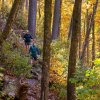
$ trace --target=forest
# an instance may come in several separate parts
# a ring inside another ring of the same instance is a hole
[[[100,100],[100,41],[100,0],[0,0],[0,100]]]

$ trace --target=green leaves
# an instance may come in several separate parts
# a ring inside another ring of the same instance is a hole
[[[97,58],[94,62],[94,63],[96,67],[100,67],[100,57],[98,60]]]
[[[99,93],[100,89],[99,87],[100,81],[100,69],[99,65],[100,63],[100,59],[96,59],[98,60],[95,60],[95,66],[93,68],[85,67],[82,68],[82,67],[77,68],[75,75],[73,76],[76,76],[72,78],[71,77],[70,82],[76,84],[76,88],[77,96],[78,100],[84,100],[84,98],[87,98],[85,100],[97,100],[98,98]]]
[[[23,55],[20,46],[18,49],[14,49],[14,47],[12,50],[13,39],[12,41],[8,42],[6,42],[2,45],[4,45],[2,48],[2,52],[1,50],[0,57],[1,57],[0,62],[4,63],[2,64],[5,65],[6,69],[10,70],[11,72],[12,73],[16,75],[21,75],[19,74],[24,75],[30,74],[29,73],[29,69],[30,71],[31,67],[29,64],[29,57],[25,57],[27,56],[24,54]]]
[[[72,83],[77,83],[78,81],[74,78],[70,78],[69,82],[70,81]]]

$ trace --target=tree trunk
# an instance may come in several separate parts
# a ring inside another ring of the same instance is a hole
[[[96,2],[94,6],[93,15],[92,13],[91,18],[88,30],[87,31],[84,44],[83,45],[83,49],[81,50],[83,50],[81,54],[80,60],[82,60],[84,56],[88,42],[88,40],[90,33],[93,23],[94,16],[95,16],[98,4],[98,0],[96,0]]]
[[[92,68],[94,66],[94,62],[93,62],[95,59],[95,21],[93,17],[93,19],[92,32]],[[94,9],[94,8],[93,7],[93,9]]]
[[[87,25],[86,26],[87,22],[87,17],[86,15],[84,22],[84,32],[82,36],[85,38],[86,33],[86,29]],[[81,62],[81,66],[86,66],[86,50],[84,56],[84,57]],[[82,52],[82,51],[81,50],[81,52]],[[80,54],[80,56],[81,56],[81,55]]]
[[[0,47],[2,45],[3,41],[5,41],[6,40],[8,35],[10,34],[12,26],[13,26],[16,16],[18,12],[19,6],[22,0],[15,0],[11,10],[10,14],[8,18],[7,23],[3,31],[3,32],[0,37]]]
[[[26,0],[26,10],[30,9],[29,8],[29,0]]]
[[[19,11],[18,15],[24,16],[24,5],[25,7],[24,3],[25,5],[25,0],[21,0],[20,7],[19,6]]]
[[[86,51],[87,55],[87,60],[86,64],[88,67],[90,59],[90,55],[89,51],[90,53],[89,46],[89,41],[88,39],[87,49],[87,53]]]
[[[52,34],[52,39],[54,40],[58,38],[60,29],[60,25],[61,13],[61,6],[62,0],[55,0],[55,4],[54,13],[53,23]]]
[[[24,8],[25,0],[22,0],[20,6],[21,13],[22,12],[24,12]]]
[[[52,0],[45,0],[44,13],[44,37],[43,52],[43,60],[42,73],[41,88],[41,99],[39,100],[48,100],[48,96],[49,88],[48,86],[49,82],[49,74],[50,60],[50,55],[51,47],[50,49],[51,39],[52,39],[51,36],[51,25],[52,11]]]
[[[87,10],[86,13],[87,11],[86,18],[86,24],[87,22],[86,27],[86,31],[87,33],[85,34],[88,34],[89,26],[91,22],[90,23],[91,19],[90,20],[91,16],[90,14],[89,16],[88,10],[87,8]],[[87,52],[85,51],[87,54],[87,65],[89,65],[89,37],[86,39],[88,39],[87,42],[88,40],[87,48]],[[88,5],[88,2],[87,3]],[[84,57],[85,57],[85,56],[84,55]]]
[[[4,12],[5,4],[5,0],[2,0],[2,4],[1,8],[2,14],[2,18],[4,18]]]
[[[80,58],[82,46],[82,41],[81,37],[82,39],[81,32],[81,22],[80,20],[79,25],[80,29],[79,27],[79,34],[80,32],[78,39],[79,37],[79,58]],[[79,19],[81,20],[81,15],[79,16],[80,18]],[[80,9],[81,9],[81,8],[80,7]],[[81,13],[80,12],[80,14],[81,14]]]
[[[36,21],[37,7],[37,0],[29,0],[29,10],[28,23],[28,29],[33,38],[36,38],[35,31],[36,33]]]
[[[73,22],[73,12],[72,15],[70,25],[68,35],[68,40],[71,39],[72,34]]]
[[[78,37],[80,33],[80,30],[81,26],[79,26],[81,19],[80,20],[81,16],[80,18],[81,14],[81,8],[82,0],[75,0],[75,2],[73,14],[73,22],[72,35],[71,42],[70,53],[69,58],[68,71],[67,86],[67,100],[76,100],[75,89],[75,84],[70,82],[70,79],[74,77],[74,75],[76,68],[76,61],[77,57],[78,45]]]

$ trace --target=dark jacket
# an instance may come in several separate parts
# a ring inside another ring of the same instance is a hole
[[[30,46],[29,53],[30,53],[32,57],[37,57],[37,55],[40,55],[40,51],[35,45],[31,45],[33,46]]]
[[[23,38],[25,39],[25,42],[31,42],[32,36],[29,34],[25,34]]]

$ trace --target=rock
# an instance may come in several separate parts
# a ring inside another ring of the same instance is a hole
[[[33,76],[33,78],[38,80],[39,82],[41,79],[42,70],[41,65],[37,64],[33,66],[31,72],[31,73]]]
[[[37,85],[36,82],[35,83],[34,81],[32,85],[30,80],[28,84],[29,85],[24,84],[20,87],[19,92],[19,99],[22,100],[39,100],[39,96],[38,98],[37,94],[39,91],[37,86],[35,85]],[[28,81],[28,80],[27,79],[27,81]]]
[[[10,92],[9,91],[8,96],[12,98],[13,97],[15,97],[15,93],[14,92]]]

